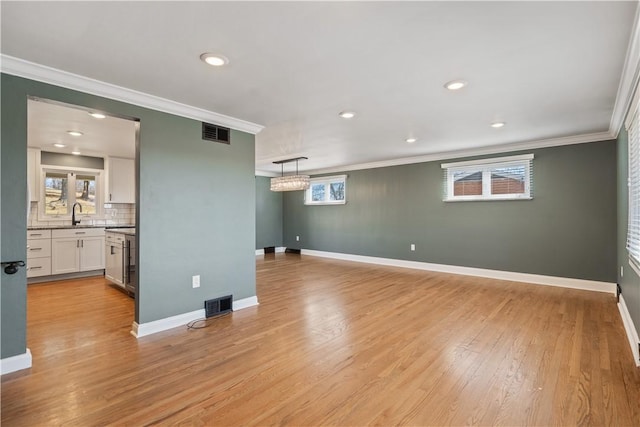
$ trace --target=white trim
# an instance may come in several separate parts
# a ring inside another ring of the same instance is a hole
[[[626,334],[630,345],[636,367],[640,367],[640,351],[638,347],[640,340],[638,333],[634,325],[622,294],[621,293],[620,299],[617,305],[620,313]]]
[[[286,247],[275,247],[275,253],[281,253],[285,252]],[[264,249],[256,249],[255,254],[256,256],[260,256],[265,254],[264,251]]]
[[[304,172],[310,175],[369,169],[427,162],[466,157],[536,149],[568,145],[596,142],[614,139],[616,134],[606,130],[606,132],[602,132],[541,140],[512,143],[479,148],[455,151],[443,152],[426,155],[350,165],[306,171]]]
[[[543,285],[585,290],[616,294],[616,284],[612,283],[580,279],[549,276],[526,273],[503,271],[468,267],[447,265],[394,259],[348,254],[302,249],[301,254],[305,255],[336,259],[358,262],[415,269],[481,277]]]
[[[236,311],[255,306],[259,305],[258,301],[257,296],[254,296],[250,297],[234,301],[233,302],[233,311]]]
[[[32,356],[29,348],[27,348],[25,352],[21,354],[5,358],[0,360],[0,375],[2,375],[21,370],[31,368],[32,364]]]
[[[185,325],[192,321],[205,318],[205,308],[173,316],[158,320],[140,324],[134,321],[132,324],[132,329],[130,332],[134,337],[139,338],[167,330]],[[243,299],[233,301],[233,311],[235,311],[258,305],[257,295]]]
[[[240,119],[228,116],[177,102],[79,75],[60,70],[3,54],[0,57],[0,70],[4,73],[71,89],[102,97],[111,99],[187,118],[216,124],[252,134],[258,134],[264,126]]]
[[[638,81],[640,77],[640,7],[636,7],[636,14],[627,51],[614,106],[610,123],[610,131],[616,138],[632,104],[631,104]]]
[[[629,266],[633,269],[638,276],[640,276],[640,267],[630,254],[628,254],[628,262]]]
[[[169,317],[145,323],[139,324],[133,321],[131,333],[134,337],[139,338],[184,325],[192,321],[205,318],[205,308]]]
[[[485,165],[489,166],[493,164],[497,164],[509,162],[514,162],[529,161],[534,159],[534,154],[524,154],[526,155],[505,156],[507,157],[488,158],[465,161],[450,163],[445,163],[441,164],[441,168],[444,169],[461,167],[472,166]]]

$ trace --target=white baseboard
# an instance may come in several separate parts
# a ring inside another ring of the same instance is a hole
[[[513,272],[467,267],[438,264],[413,261],[392,259],[312,250],[302,249],[302,255],[306,255],[366,263],[407,268],[448,273],[481,277],[543,285],[610,293],[616,294],[616,284],[612,283],[571,278],[558,277],[524,273]]]
[[[139,338],[177,327],[185,325],[192,321],[205,318],[205,308],[173,316],[158,320],[140,324],[134,321],[132,324],[132,329],[130,332],[134,337]],[[239,310],[253,306],[258,305],[258,300],[256,295],[251,297],[233,301],[233,311]]]
[[[234,301],[233,304],[233,311],[237,311],[243,309],[259,305],[257,296],[253,296],[251,297],[250,297]]]
[[[635,363],[637,367],[640,367],[640,349],[638,348],[640,341],[638,333],[634,325],[629,312],[627,308],[626,303],[622,295],[620,295],[620,299],[618,303],[618,307],[632,352]]]
[[[275,252],[277,253],[281,253],[285,252],[286,247],[275,247]],[[264,255],[264,249],[256,249],[255,254],[257,256]]]
[[[2,375],[21,370],[31,368],[32,364],[32,356],[29,348],[27,348],[25,352],[21,354],[14,356],[6,358],[0,360],[0,374]]]

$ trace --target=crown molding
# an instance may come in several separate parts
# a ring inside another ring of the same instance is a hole
[[[177,102],[79,75],[60,70],[7,55],[0,54],[0,72],[87,93],[94,95],[143,107],[199,121],[216,124],[252,134],[258,134],[265,126]]]
[[[444,160],[451,159],[511,152],[585,143],[595,142],[616,139],[612,133],[607,131],[573,136],[515,143],[498,145],[487,147],[454,151],[442,152],[420,156],[395,159],[350,165],[306,171],[303,172],[310,175],[377,168]]]
[[[610,133],[616,138],[622,126],[632,101],[640,76],[640,3],[636,8],[636,13],[634,22],[621,77],[610,123]]]
[[[275,177],[280,176],[280,174],[272,172],[267,171],[263,171],[255,170],[255,176],[270,177]]]

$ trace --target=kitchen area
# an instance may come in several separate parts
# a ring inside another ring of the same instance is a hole
[[[31,284],[101,276],[105,278],[105,284],[122,291],[123,295],[135,298],[137,288],[136,249],[136,179],[135,152],[139,123],[131,119],[110,116],[102,112],[40,99],[28,99],[28,155],[27,169],[29,208],[27,214],[27,283]]]

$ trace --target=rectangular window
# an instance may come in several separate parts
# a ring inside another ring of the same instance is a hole
[[[76,192],[75,199],[82,207],[82,213],[87,215],[96,214],[96,177],[92,175],[76,175]]]
[[[78,170],[72,170],[50,166],[43,166],[41,170],[43,194],[41,201],[42,206],[39,210],[39,216],[43,219],[54,219],[67,220],[71,218],[71,207],[77,202],[83,210],[76,208],[76,217],[102,215],[100,190],[101,182],[101,171],[88,169]]]
[[[45,213],[48,215],[67,215],[68,199],[68,174],[66,173],[47,171],[45,174]]]
[[[444,172],[444,201],[504,200],[527,200],[532,198],[531,184],[533,155],[524,155],[442,164]]]
[[[309,205],[342,204],[346,203],[346,175],[341,175],[339,176],[335,176],[314,178],[310,179],[310,186],[305,193],[305,204]]]
[[[625,125],[628,131],[628,225],[626,246],[629,253],[630,260],[640,266],[640,127],[640,108],[638,108],[640,89],[635,94]]]

